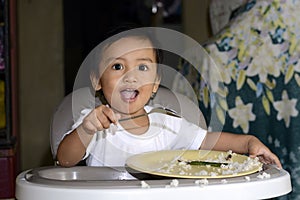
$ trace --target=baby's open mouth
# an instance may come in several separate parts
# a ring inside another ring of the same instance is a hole
[[[139,93],[139,91],[135,89],[126,89],[124,90],[123,90],[120,92],[122,100],[127,101],[125,102],[130,102],[135,100]]]

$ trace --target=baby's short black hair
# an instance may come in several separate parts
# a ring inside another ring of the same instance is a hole
[[[155,52],[156,62],[159,64],[161,64],[163,60],[163,54],[161,49],[159,48],[160,46],[159,42],[153,34],[149,32],[149,29],[143,29],[143,27],[141,27],[135,24],[129,23],[124,23],[120,25],[115,27],[110,28],[109,31],[106,32],[105,36],[104,45],[109,45],[122,38],[129,37],[140,37],[148,39],[152,44]]]

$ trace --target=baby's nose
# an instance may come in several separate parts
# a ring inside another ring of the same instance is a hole
[[[138,74],[136,70],[132,70],[128,71],[125,73],[123,78],[124,82],[131,83],[137,82],[138,78]]]

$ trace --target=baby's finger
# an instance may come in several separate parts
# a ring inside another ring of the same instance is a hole
[[[110,121],[112,123],[116,124],[118,120],[118,117],[116,113],[115,115],[115,112],[110,108],[109,107],[107,104],[103,109],[104,110],[102,110],[105,115]]]
[[[264,164],[275,164],[278,168],[282,169],[282,166],[280,161],[276,155],[272,153],[268,154],[263,154],[255,156],[254,155],[250,155],[250,157],[255,158],[253,157],[258,157],[261,163],[262,162]]]
[[[95,133],[96,132],[98,131],[96,130],[101,130],[102,127],[100,123],[96,123],[96,124],[88,120],[84,120],[82,124],[83,130],[87,133],[91,135]]]
[[[109,128],[110,124],[111,124],[111,120],[103,113],[99,115],[97,115],[98,120],[101,124],[102,127],[106,129]]]
[[[279,159],[276,155],[272,155],[274,156],[270,159],[272,159],[272,164],[278,165],[276,166],[281,169],[282,169],[282,167],[281,163]]]

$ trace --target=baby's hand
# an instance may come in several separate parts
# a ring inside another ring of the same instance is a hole
[[[120,118],[118,114],[115,114],[113,110],[107,106],[103,105],[100,106],[91,111],[84,119],[81,126],[85,132],[92,135],[93,134],[98,131],[109,128],[111,123],[112,123],[116,124],[119,118]]]
[[[273,164],[277,165],[278,168],[282,168],[282,166],[277,156],[268,149],[270,148],[268,148],[256,138],[252,138],[249,143],[249,153],[250,157],[259,157],[260,161],[265,164]]]

